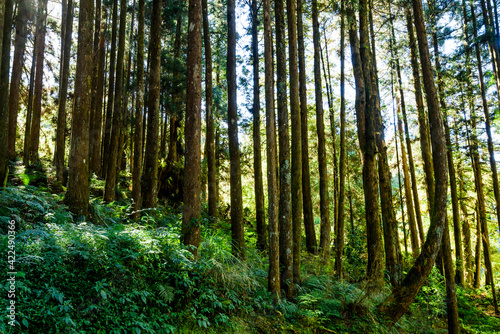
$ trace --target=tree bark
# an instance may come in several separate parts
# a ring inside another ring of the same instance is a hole
[[[268,209],[269,253],[268,289],[275,297],[279,298],[280,294],[279,251],[278,200],[277,169],[276,163],[277,159],[276,126],[276,121],[274,101],[274,74],[272,45],[271,16],[270,0],[263,0],[264,22],[264,46],[265,68],[265,88],[266,110],[266,138],[267,166],[268,196]]]
[[[10,48],[13,8],[13,0],[5,0],[4,22],[1,53],[0,76],[0,129],[7,129],[9,115],[8,114],[8,92],[10,61]],[[8,163],[7,140],[7,131],[3,130],[0,133],[0,188],[5,187],[8,175]]]
[[[114,101],[115,81],[116,51],[116,44],[118,25],[118,0],[114,0],[113,3],[112,19],[111,45],[109,65],[108,86],[108,95],[105,121],[104,136],[102,145],[103,147],[103,152],[102,156],[103,158],[102,165],[103,177],[106,178],[108,170],[108,165],[110,161],[111,149],[111,136],[113,116]]]
[[[38,151],[39,147],[42,100],[43,80],[43,69],[45,46],[46,25],[47,9],[47,0],[38,0],[38,16],[36,32],[36,37],[38,41],[36,51],[35,49],[37,59],[36,66],[34,92],[33,113],[31,123],[30,154],[30,162],[31,164],[39,162],[39,153]]]
[[[335,258],[335,274],[342,279],[343,273],[342,274],[343,268],[342,261],[344,241],[344,211],[345,189],[345,140],[346,115],[345,100],[345,19],[345,0],[341,0],[341,24],[340,47],[340,99],[341,104],[340,109],[340,138],[339,173],[339,185],[338,208],[338,214],[335,235],[336,235],[335,242],[336,255]]]
[[[276,0],[275,5],[276,50],[277,58],[277,96],[278,118],[279,148],[279,229],[280,233],[279,238],[280,264],[281,273],[280,278],[280,285],[284,289],[286,298],[290,299],[293,295],[293,235],[291,217],[291,200],[290,196],[291,188],[291,167],[290,160],[289,129],[288,125],[289,121],[287,95],[287,85],[286,80],[287,76],[286,65],[285,15],[283,0]]]
[[[320,241],[319,248],[325,261],[329,258],[330,254],[331,235],[331,226],[329,216],[329,204],[328,183],[327,168],[325,135],[324,131],[323,98],[320,61],[320,39],[319,22],[318,5],[317,0],[313,0],[312,5],[313,38],[314,44],[314,69],[315,91],[316,115],[316,122],[318,141],[318,161],[320,181],[320,214],[321,218],[320,233]]]
[[[435,194],[431,218],[431,224],[421,253],[399,287],[393,290],[392,294],[380,305],[379,310],[383,313],[394,323],[407,311],[420,289],[429,275],[442,242],[446,227],[447,180],[448,180],[447,170],[446,147],[444,135],[443,123],[433,76],[423,15],[422,4],[420,0],[414,0],[413,5],[417,35],[425,89],[429,113],[435,181]]]
[[[212,53],[210,35],[208,17],[208,7],[207,0],[202,0],[203,24],[203,31],[204,39],[206,75],[205,79],[206,101],[205,100],[206,108],[206,148],[208,176],[208,214],[215,219],[218,217],[217,211],[216,177],[215,158],[215,148],[214,125],[213,100],[213,83],[212,74],[213,70],[212,61]]]
[[[64,201],[79,220],[81,216],[85,217],[88,213],[89,193],[89,132],[91,93],[92,57],[92,44],[93,26],[94,4],[93,0],[80,0],[79,17],[77,63],[75,82],[75,103],[73,112],[73,116],[69,162],[68,186]]]
[[[308,130],[308,112],[307,97],[306,76],[305,53],[303,19],[303,0],[297,0],[297,21],[299,69],[299,89],[301,117],[302,167],[302,185],[304,226],[306,239],[306,248],[309,253],[313,254],[317,254],[317,243],[314,222],[313,210],[311,194],[310,167],[309,163]]]
[[[252,0],[251,4],[252,20],[252,48],[253,70],[253,132],[254,154],[254,172],[255,188],[256,218],[257,247],[260,251],[264,251],[267,247],[267,243],[265,219],[264,194],[262,168],[261,143],[260,126],[260,97],[259,74],[259,62],[258,39],[258,26],[259,22],[258,15],[258,7],[257,0]]]
[[[162,0],[153,0],[152,16],[149,47],[150,55],[149,59],[150,65],[149,88],[148,114],[147,133],[145,152],[143,187],[143,207],[148,208],[155,208],[157,201],[158,177],[158,147],[160,92],[161,64],[161,28],[162,18],[161,16]]]
[[[19,98],[21,78],[23,67],[27,33],[27,22],[29,14],[29,8],[27,2],[21,1],[19,4],[18,12],[15,24],[16,28],[16,35],[14,45],[14,54],[10,87],[8,108],[9,112],[8,129],[8,154],[9,160],[15,160],[16,156],[15,146],[17,137],[17,121],[19,109]]]
[[[115,200],[115,191],[117,176],[117,166],[119,158],[120,135],[122,127],[122,118],[124,118],[122,107],[122,99],[124,76],[124,69],[125,41],[126,35],[125,31],[126,25],[126,14],[127,0],[120,0],[120,18],[118,40],[118,44],[116,72],[115,92],[113,102],[113,110],[111,134],[110,138],[109,157],[107,165],[106,180],[104,192],[104,201],[109,203]]]
[[[142,204],[141,181],[143,152],[142,147],[144,138],[143,137],[143,120],[144,98],[144,36],[145,8],[145,0],[139,0],[138,15],[137,55],[137,91],[135,117],[134,140],[133,168],[132,179],[132,192],[134,216],[136,220],[140,217],[139,212],[141,208]]]
[[[63,49],[61,63],[61,81],[60,85],[58,113],[56,135],[56,144],[54,160],[56,171],[56,179],[62,183],[64,178],[63,176],[65,164],[64,165],[65,151],[65,139],[67,113],[66,108],[69,74],[70,57],[72,41],[73,17],[74,10],[73,9],[73,0],[68,0],[67,5],[67,14],[64,22],[66,23],[64,35]]]
[[[301,279],[300,260],[302,229],[301,231],[302,217],[302,167],[301,136],[301,120],[299,98],[299,84],[298,61],[297,38],[296,4],[296,0],[287,0],[288,41],[289,51],[288,57],[289,61],[290,91],[291,141],[291,193],[293,241],[293,278],[295,283],[300,283]]]
[[[434,189],[435,187],[433,171],[434,169],[431,150],[429,126],[427,116],[424,107],[419,67],[417,45],[414,34],[413,21],[411,14],[410,7],[406,5],[405,9],[406,19],[406,23],[408,34],[410,50],[411,62],[413,77],[413,81],[415,92],[415,96],[418,118],[421,150],[424,170],[429,215],[431,212],[431,208],[434,202]]]
[[[229,143],[230,165],[230,177],[231,219],[232,251],[236,258],[245,259],[245,244],[243,222],[242,191],[241,176],[240,155],[238,135],[237,94],[236,59],[236,28],[235,5],[235,0],[228,0],[227,15],[228,24],[227,37],[227,68],[228,102],[228,129]]]
[[[200,222],[201,208],[201,93],[201,81],[202,63],[201,59],[202,51],[202,17],[201,0],[189,0],[188,38],[186,92],[187,100],[185,126],[185,163],[184,167],[185,175],[189,176],[184,179],[184,198],[182,228],[182,238],[183,244],[192,246],[191,250],[195,256],[201,241],[201,226]]]

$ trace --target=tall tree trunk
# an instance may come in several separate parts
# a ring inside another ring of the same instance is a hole
[[[4,23],[2,40],[3,40],[1,51],[0,78],[0,129],[6,129],[8,124],[8,92],[10,60],[10,48],[13,8],[13,0],[5,0]],[[5,187],[8,175],[7,131],[3,130],[0,133],[0,188]]]
[[[262,170],[261,144],[260,127],[260,97],[259,74],[259,62],[258,39],[258,26],[259,22],[258,15],[258,7],[257,0],[252,0],[251,6],[252,16],[252,48],[253,70],[253,132],[254,154],[254,168],[255,190],[256,214],[257,247],[260,251],[264,251],[267,247],[267,242],[265,220],[264,193]]]
[[[393,290],[392,294],[383,302],[379,309],[394,323],[407,311],[422,286],[429,275],[442,242],[446,227],[447,178],[448,180],[447,170],[446,147],[444,135],[443,123],[433,76],[423,15],[422,4],[420,0],[413,0],[413,5],[417,35],[425,89],[429,113],[435,181],[435,193],[430,226],[428,234],[420,255],[400,286]]]
[[[10,87],[8,108],[9,112],[8,129],[8,154],[9,160],[14,160],[16,156],[15,146],[17,137],[17,122],[19,107],[19,97],[21,78],[23,67],[27,33],[27,22],[30,10],[27,2],[21,1],[19,4],[18,12],[15,24],[16,28],[16,32],[14,54]]]
[[[243,222],[242,191],[241,176],[240,155],[238,135],[237,94],[236,61],[236,28],[235,5],[235,0],[228,0],[227,15],[228,28],[227,33],[227,76],[228,94],[228,132],[229,138],[230,170],[231,224],[232,246],[233,254],[238,258],[245,259],[245,244]]]
[[[318,141],[318,161],[320,181],[320,214],[321,218],[320,233],[320,242],[319,246],[325,261],[330,257],[331,229],[329,215],[329,205],[328,182],[327,171],[326,148],[324,128],[323,101],[320,60],[320,39],[319,22],[318,5],[317,0],[313,0],[312,5],[312,18],[313,30],[314,52],[314,69],[315,91],[316,115],[316,122]]]
[[[342,272],[343,268],[342,261],[344,241],[344,210],[345,188],[345,136],[346,118],[345,95],[345,15],[345,0],[341,0],[341,24],[340,47],[340,99],[341,104],[340,109],[340,144],[339,167],[339,185],[338,208],[338,214],[335,235],[336,235],[335,244],[336,253],[335,260],[335,273],[340,279],[343,275]]]
[[[149,90],[148,113],[147,134],[145,152],[143,186],[143,206],[146,208],[155,208],[157,201],[158,177],[158,140],[160,96],[161,60],[161,26],[162,18],[161,16],[162,0],[153,0],[152,16],[149,47],[150,55],[148,59],[150,63]]]
[[[43,86],[43,68],[45,48],[46,23],[47,13],[47,0],[38,0],[38,16],[36,32],[36,37],[38,41],[36,51],[35,49],[37,61],[36,64],[35,80],[34,93],[33,112],[31,124],[30,153],[30,162],[31,164],[39,162],[39,151],[40,130]]]
[[[496,314],[500,313],[497,304],[495,286],[493,278],[493,270],[489,247],[489,236],[486,218],[485,198],[484,197],[481,173],[481,167],[479,163],[479,157],[477,157],[476,170],[476,186],[478,198],[479,214],[479,218],[481,225],[481,230],[484,258],[485,265],[487,272],[486,274],[491,283],[492,293],[495,311]],[[481,56],[478,44],[476,42],[476,55],[477,61],[479,82],[481,93],[481,98],[483,106],[484,116],[488,138],[488,148],[490,155],[490,164],[492,171],[492,177],[493,179],[497,178],[496,171],[496,166],[492,142],[488,108],[486,98],[486,91],[483,77]],[[477,26],[473,3],[471,2],[471,15],[473,24],[474,38],[477,41]],[[474,145],[477,151],[477,138],[476,136]],[[499,203],[497,201],[497,215],[499,211],[498,205]]]
[[[101,0],[96,0],[95,7],[95,24],[94,29],[93,52],[92,75],[92,87],[91,108],[90,139],[90,162],[91,172],[95,172],[94,167],[100,164],[94,161],[95,158],[99,159],[100,155],[101,154],[95,154],[96,149],[100,153],[100,137],[102,117],[102,95],[101,97],[101,101],[98,101],[98,91],[99,89],[98,84],[99,62],[100,35],[101,35],[102,3]],[[100,109],[96,109],[98,105],[100,105]]]
[[[118,0],[114,0],[113,3],[112,19],[111,45],[109,65],[108,86],[108,95],[106,112],[104,134],[102,146],[103,146],[103,158],[102,165],[103,177],[106,178],[108,170],[108,165],[110,161],[111,149],[111,137],[113,114],[114,102],[115,80],[116,52],[116,44],[118,25]]]
[[[398,84],[398,88],[400,97],[402,117],[404,124],[404,132],[408,156],[409,170],[411,178],[411,187],[414,207],[415,209],[415,216],[419,234],[420,240],[418,244],[418,248],[424,242],[425,238],[421,214],[420,203],[418,196],[417,181],[415,171],[411,142],[409,135],[409,129],[406,110],[406,106],[402,84],[402,79],[398,53],[395,49],[395,61]],[[392,40],[395,44],[396,40],[393,22],[391,19]],[[403,148],[403,140],[401,140],[402,146]]]
[[[65,151],[66,151],[65,146],[66,137],[65,139],[67,113],[66,108],[68,86],[70,58],[72,40],[73,18],[73,0],[67,0],[67,14],[64,21],[66,25],[64,35],[63,49],[61,63],[61,80],[59,96],[59,100],[56,136],[56,144],[54,160],[56,171],[56,177],[58,181],[63,182],[63,175],[65,164],[64,165]]]
[[[118,45],[116,71],[115,94],[114,93],[112,123],[109,152],[109,159],[107,165],[105,189],[104,190],[104,201],[111,202],[115,200],[115,189],[117,177],[117,166],[119,158],[119,154],[120,134],[122,126],[122,120],[125,116],[122,110],[122,99],[124,75],[124,69],[125,41],[126,35],[125,30],[126,26],[127,2],[126,0],[120,0],[120,19],[118,41]]]
[[[376,131],[375,131],[377,148],[379,153],[378,160],[378,168],[381,208],[383,223],[384,245],[386,257],[386,268],[393,286],[398,286],[402,280],[402,273],[401,258],[398,234],[398,223],[395,216],[394,210],[391,177],[387,153],[388,149],[385,140],[385,129],[380,108],[380,97],[378,83],[378,74],[376,60],[375,36],[373,24],[373,17],[372,10],[373,4],[370,0],[369,9],[369,17],[371,41],[372,43],[371,50],[372,62],[370,79],[371,89],[370,105],[374,110]],[[370,53],[370,49],[362,51],[361,54]],[[377,226],[378,230],[381,227]]]
[[[451,250],[451,243],[449,233],[448,222],[446,222],[442,245],[442,249],[444,260],[446,286],[446,290],[447,318],[448,320],[448,333],[460,333],[460,325],[458,315],[458,307],[456,295],[455,274],[453,267],[453,264]]]
[[[302,184],[303,206],[304,225],[306,240],[306,248],[309,253],[313,254],[317,254],[317,244],[313,212],[311,193],[310,168],[309,162],[308,131],[308,112],[306,78],[305,52],[304,39],[303,16],[303,0],[297,0],[297,21],[299,70],[299,89],[301,117],[302,167]]]
[[[434,168],[432,158],[429,126],[427,116],[425,112],[422,93],[422,88],[420,78],[417,44],[415,38],[413,24],[413,20],[411,14],[410,7],[406,5],[405,9],[407,30],[408,32],[413,80],[418,118],[421,150],[424,170],[429,215],[431,212],[431,208],[434,202],[434,191],[435,185],[433,172]]]
[[[184,179],[184,198],[182,228],[182,238],[183,244],[193,246],[191,250],[196,256],[201,240],[201,226],[200,222],[201,208],[201,99],[202,92],[201,89],[202,56],[202,7],[201,0],[190,0],[188,13],[189,17],[189,21],[187,61],[186,94],[187,98],[185,126],[185,141],[186,145],[184,170],[185,174],[190,176]]]
[[[133,206],[134,214],[134,219],[139,219],[139,211],[142,205],[141,182],[143,150],[142,151],[143,135],[143,120],[144,98],[144,33],[145,11],[145,0],[139,0],[138,15],[137,55],[137,91],[135,117],[134,140],[133,168],[132,177],[132,197],[134,202]]]
[[[28,167],[29,161],[30,147],[31,129],[31,125],[33,105],[34,86],[34,82],[36,66],[36,52],[33,52],[29,81],[27,110],[24,141],[23,150],[23,164]],[[35,35],[35,38],[33,50],[36,50],[38,42]]]
[[[287,95],[287,85],[286,80],[287,76],[286,65],[285,15],[283,0],[276,0],[275,5],[276,51],[277,57],[277,96],[278,118],[279,148],[279,243],[281,275],[280,276],[280,285],[284,289],[286,298],[291,298],[293,294],[293,238],[291,216],[291,200],[290,196],[291,188],[291,167],[290,160],[289,129],[288,125],[289,121]]]
[[[409,225],[410,233],[410,238],[412,249],[413,256],[416,258],[420,252],[420,243],[419,243],[417,227],[414,213],[414,209],[412,199],[412,195],[410,183],[410,179],[405,149],[403,141],[403,128],[401,122],[398,116],[398,124],[399,136],[401,144],[401,151],[402,161],[404,180],[404,184]]]
[[[103,123],[103,101],[105,77],[105,56],[106,58],[105,36],[107,27],[105,17],[106,19],[106,7],[102,6],[102,17],[99,38],[99,42],[97,59],[98,65],[97,67],[96,100],[94,118],[92,119],[94,131],[91,134],[92,155],[91,162],[92,163],[91,170],[99,177],[103,177],[101,151]]]
[[[300,283],[301,279],[300,261],[301,243],[301,239],[302,233],[301,229],[302,219],[302,167],[301,136],[301,120],[299,98],[299,84],[298,61],[297,38],[296,0],[287,0],[288,41],[289,51],[288,57],[289,61],[290,89],[290,107],[291,129],[291,182],[292,216],[293,240],[293,278],[295,283]]]
[[[268,203],[268,209],[269,253],[268,290],[276,297],[280,297],[279,253],[278,201],[277,168],[276,164],[277,158],[276,127],[276,122],[274,100],[274,74],[272,46],[271,15],[270,0],[263,0],[264,22],[264,47],[265,69],[265,88],[266,110],[266,141],[267,163]]]
[[[69,165],[68,187],[65,197],[65,202],[78,219],[82,216],[86,216],[88,212],[89,194],[89,132],[91,93],[92,57],[92,45],[94,4],[93,0],[80,0],[79,17],[78,41],[76,73],[75,80],[75,103],[73,113]]]
[[[212,74],[213,70],[212,61],[212,53],[210,35],[208,17],[208,7],[207,0],[202,0],[203,26],[205,57],[205,82],[206,98],[205,102],[206,108],[206,151],[208,175],[208,214],[215,219],[218,217],[217,210],[216,177],[215,162],[214,116],[213,107],[213,83]]]

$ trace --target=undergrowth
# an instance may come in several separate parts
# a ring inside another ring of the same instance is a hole
[[[91,200],[89,221],[77,223],[62,202],[62,197],[29,185],[4,189],[0,196],[0,249],[8,249],[8,223],[15,219],[16,227],[16,327],[9,326],[3,312],[0,333],[300,333],[441,333],[446,331],[446,312],[443,280],[437,271],[433,273],[408,314],[392,327],[388,327],[375,308],[390,292],[388,285],[374,289],[357,276],[364,264],[361,252],[363,246],[362,233],[352,234],[346,264],[351,273],[346,281],[331,277],[331,264],[320,264],[320,258],[303,255],[303,281],[297,288],[296,298],[292,300],[275,300],[267,291],[267,256],[251,247],[247,247],[247,261],[240,261],[231,255],[230,237],[225,229],[215,229],[207,216],[202,217],[202,243],[196,260],[187,248],[180,245],[181,214],[177,209],[162,207],[153,212],[145,211],[139,223],[131,220],[131,204],[126,201],[104,204],[98,199]],[[498,319],[486,315],[477,306],[477,302],[487,304],[491,298],[486,291],[457,290],[463,327],[470,333],[492,332],[500,327]],[[7,252],[0,253],[0,276],[3,288],[8,291],[7,272]],[[0,301],[0,308],[6,311],[9,301],[6,297]]]

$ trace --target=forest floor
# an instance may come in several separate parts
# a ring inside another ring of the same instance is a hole
[[[344,280],[333,277],[332,262],[325,263],[317,256],[303,253],[301,282],[293,300],[275,300],[267,291],[267,255],[255,250],[255,230],[250,216],[246,227],[247,261],[239,261],[231,255],[229,221],[221,219],[215,224],[206,214],[202,218],[202,242],[196,262],[187,248],[180,245],[181,209],[177,207],[161,205],[154,211],[145,211],[139,222],[131,220],[131,202],[128,190],[122,190],[116,203],[104,204],[99,196],[104,185],[102,181],[92,178],[90,215],[86,221],[77,223],[63,202],[63,187],[54,183],[52,174],[41,171],[27,173],[20,169],[9,180],[9,186],[0,193],[0,278],[6,293],[14,293],[15,298],[0,299],[0,309],[8,311],[10,301],[15,300],[15,327],[9,324],[10,319],[4,314],[0,323],[0,333],[304,333],[446,333],[446,297],[444,280],[437,270],[433,271],[409,311],[391,328],[376,308],[390,292],[389,285],[373,287],[363,280],[366,261],[364,233],[360,227],[350,232],[346,240]],[[457,287],[460,322],[464,333],[500,333],[500,318],[494,315],[490,290]],[[8,257],[8,250],[15,250],[15,263]],[[7,278],[15,280],[15,287],[13,291]],[[9,238],[9,231],[15,231],[15,238]],[[124,178],[121,189],[128,189]]]

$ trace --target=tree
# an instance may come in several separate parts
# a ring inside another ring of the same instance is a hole
[[[132,180],[132,197],[135,205],[133,206],[135,220],[139,217],[139,211],[141,208],[142,203],[141,182],[142,169],[143,147],[143,120],[144,98],[144,32],[145,10],[145,0],[139,0],[138,15],[137,55],[137,91],[135,116],[134,139],[133,169]]]
[[[88,211],[89,195],[89,128],[90,118],[92,59],[92,44],[93,26],[94,4],[93,0],[81,0],[80,5],[78,33],[77,66],[75,80],[75,102],[73,115],[69,161],[69,166],[68,185],[65,197],[65,202],[71,210],[78,218],[87,216]]]
[[[276,122],[274,102],[274,75],[272,41],[270,0],[263,0],[264,22],[264,47],[265,69],[265,89],[266,111],[266,138],[267,166],[268,196],[268,207],[269,255],[268,290],[276,297],[280,297],[279,247],[278,204],[278,199],[277,168],[276,163],[277,159],[276,128]]]
[[[153,3],[149,46],[150,58],[149,94],[148,109],[147,135],[145,153],[143,186],[143,206],[146,208],[155,208],[157,201],[158,175],[158,146],[160,94],[161,58],[160,60],[161,50],[161,26],[162,18],[161,16],[162,0],[154,0]]]
[[[227,74],[226,72],[228,95],[228,127],[229,143],[230,165],[230,171],[231,225],[233,254],[238,258],[245,259],[245,245],[243,225],[242,191],[240,159],[240,153],[238,139],[237,93],[236,70],[236,29],[235,6],[235,0],[228,0],[227,11],[227,20],[228,24],[227,37]]]
[[[56,177],[58,181],[62,182],[63,180],[65,149],[65,145],[66,119],[67,115],[66,108],[68,85],[70,64],[70,57],[72,41],[73,17],[73,0],[67,0],[66,16],[63,21],[65,25],[64,34],[62,34],[62,46],[61,69],[60,77],[61,77],[59,97],[58,113],[56,133],[56,146],[54,156],[54,164],[56,168]]]
[[[17,135],[17,122],[19,107],[19,98],[21,78],[24,61],[24,57],[27,33],[27,22],[30,11],[29,7],[26,1],[20,1],[15,25],[16,27],[16,35],[14,45],[14,57],[12,67],[12,72],[9,95],[9,103],[8,142],[8,155],[10,160],[14,160],[16,157],[15,146]]]
[[[216,219],[218,215],[217,208],[216,168],[215,167],[215,149],[214,126],[213,92],[213,83],[212,74],[213,70],[212,61],[212,53],[210,35],[208,17],[208,7],[207,0],[202,0],[203,28],[205,55],[205,84],[206,96],[205,100],[206,108],[206,149],[208,176],[208,214]]]
[[[433,160],[434,164],[435,186],[434,200],[431,217],[431,224],[422,251],[400,286],[394,289],[391,295],[380,305],[379,310],[383,313],[394,323],[406,312],[430,273],[442,242],[446,227],[447,179],[448,181],[447,169],[446,146],[442,116],[438,100],[437,92],[433,76],[423,15],[422,4],[420,0],[413,0],[413,6],[416,32],[417,32],[420,57],[429,115],[429,121],[431,129],[431,136]]]
[[[297,38],[296,0],[287,0],[288,41],[289,51],[288,57],[289,61],[290,89],[291,142],[291,204],[293,243],[293,278],[295,283],[300,283],[300,263],[301,241],[302,229],[301,231],[302,217],[302,179],[301,126],[301,118],[299,100],[299,84]]]
[[[341,17],[340,53],[340,97],[341,101],[340,112],[340,143],[339,166],[339,180],[338,213],[336,228],[336,232],[335,247],[336,251],[335,264],[335,272],[338,277],[342,277],[342,261],[344,241],[344,208],[346,160],[345,153],[346,145],[345,141],[346,123],[345,88],[345,7],[345,0],[341,0],[341,9],[340,13]]]
[[[258,26],[259,22],[258,15],[258,9],[257,0],[252,0],[251,5],[252,29],[252,50],[253,72],[253,105],[252,109],[253,117],[253,132],[254,154],[254,169],[255,191],[256,213],[257,247],[260,251],[264,251],[267,247],[267,240],[265,230],[265,219],[264,196],[262,169],[261,142],[260,129],[260,101],[259,70],[258,32]]]
[[[184,244],[193,246],[192,252],[196,255],[201,239],[200,217],[201,213],[201,111],[201,54],[202,50],[201,35],[202,15],[201,0],[189,0],[189,21],[187,61],[187,92],[186,90],[187,100],[185,126],[185,141],[186,145],[184,170],[185,174],[190,176],[184,179],[184,197],[182,231],[182,240]]]
[[[311,194],[310,165],[309,166],[308,110],[307,97],[306,74],[305,48],[304,43],[303,10],[303,0],[297,0],[297,24],[298,50],[299,82],[300,111],[301,115],[301,140],[302,144],[301,148],[302,154],[302,184],[303,206],[303,213],[306,242],[306,248],[309,253],[313,254],[317,254],[317,245],[316,234],[314,225],[313,208]]]
[[[104,192],[104,200],[107,202],[112,202],[115,198],[115,190],[117,175],[117,166],[119,158],[119,146],[120,135],[122,128],[122,118],[126,116],[122,112],[122,100],[124,71],[124,62],[122,60],[125,54],[125,33],[127,0],[120,0],[120,20],[118,42],[118,49],[117,56],[118,60],[116,66],[116,76],[113,112],[112,119],[112,124],[110,140],[110,148],[109,159],[107,163],[106,180]]]
[[[280,278],[280,285],[284,289],[286,298],[291,298],[293,294],[293,235],[291,217],[291,203],[290,199],[291,185],[291,168],[290,159],[289,130],[288,125],[289,119],[287,101],[286,80],[287,76],[286,69],[285,12],[283,0],[277,0],[275,3],[275,16],[277,67],[277,98],[278,120],[279,148],[279,250],[280,254],[279,258],[281,271]]]
[[[331,227],[329,217],[329,207],[328,186],[326,152],[326,147],[324,130],[323,107],[320,59],[320,40],[318,6],[317,0],[313,0],[312,5],[312,18],[313,30],[314,52],[314,69],[315,91],[316,113],[316,123],[318,139],[318,160],[320,180],[320,213],[321,217],[320,238],[320,242],[319,247],[325,259],[328,259],[330,251],[330,242],[331,244],[330,233]]]
[[[8,124],[8,92],[10,56],[11,26],[12,27],[13,0],[5,0],[5,9],[4,13],[5,17],[4,22],[2,41],[0,72],[0,128],[6,129]],[[0,187],[4,187],[6,184],[8,173],[8,168],[7,163],[8,163],[7,140],[7,131],[0,131]]]
[[[31,122],[30,155],[30,163],[35,163],[39,161],[39,156],[38,152],[39,148],[40,128],[42,103],[43,76],[45,47],[46,24],[47,12],[47,4],[48,0],[38,0],[38,14],[36,32],[37,45],[36,54],[36,68],[34,89],[33,113]]]

